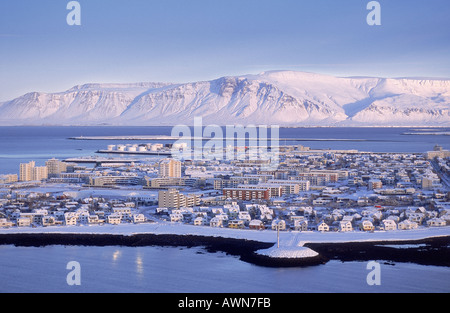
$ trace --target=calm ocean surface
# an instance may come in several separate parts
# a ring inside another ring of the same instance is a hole
[[[450,269],[445,267],[425,266],[407,263],[397,263],[393,265],[381,264],[381,286],[369,286],[366,282],[366,277],[369,273],[366,262],[346,262],[331,261],[324,265],[304,268],[267,268],[252,265],[221,253],[206,253],[200,248],[126,247],[101,247],[51,246],[43,248],[0,246],[0,292],[222,292],[226,293],[249,292],[450,292]],[[108,144],[129,143],[121,141],[74,141],[66,138],[78,136],[170,135],[171,127],[0,127],[0,173],[18,173],[20,163],[34,160],[39,165],[43,165],[46,160],[53,157],[61,159],[90,155],[95,155],[96,150],[105,148]],[[299,144],[313,148],[350,149],[379,152],[424,152],[432,149],[437,143],[450,150],[450,137],[442,135],[401,135],[405,132],[411,132],[411,128],[280,128],[280,138],[304,138],[303,142],[286,140],[286,144]],[[81,286],[69,286],[66,282],[66,264],[72,260],[81,264]],[[449,128],[438,130],[448,132]],[[346,141],[334,141],[330,139],[338,139]]]
[[[237,258],[220,253],[206,253],[200,248],[130,247],[99,247],[51,246],[40,248],[28,247],[0,246],[0,292],[111,292],[206,293],[296,293],[323,292],[450,292],[450,271],[447,267],[426,266],[404,263],[389,265],[382,263],[380,268],[381,286],[368,286],[366,278],[370,271],[366,269],[367,262],[347,262],[331,261],[324,265],[302,268],[267,268],[252,265],[241,261]],[[66,269],[67,263],[73,261],[80,262],[81,286],[68,286],[66,278],[70,271]]]

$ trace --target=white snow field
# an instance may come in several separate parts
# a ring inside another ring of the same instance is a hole
[[[168,222],[161,222],[157,223],[131,224],[107,225],[85,226],[65,226],[41,227],[35,228],[29,227],[0,229],[0,234],[33,233],[37,234],[42,233],[75,234],[112,234],[130,236],[135,234],[180,235],[190,235],[229,238],[250,240],[262,242],[275,243],[272,248],[257,251],[258,254],[274,257],[291,258],[311,257],[317,255],[316,252],[303,246],[306,242],[324,243],[341,242],[352,242],[401,241],[409,241],[437,237],[450,236],[450,226],[442,227],[422,227],[412,230],[381,231],[369,232],[358,231],[346,232],[327,232],[323,233],[315,231],[300,232],[292,231],[280,231],[280,247],[277,249],[277,232],[272,230],[265,230],[261,231],[251,230],[244,230],[224,228],[215,228],[207,226],[197,226]]]

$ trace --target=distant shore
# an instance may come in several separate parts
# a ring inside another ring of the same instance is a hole
[[[31,246],[36,247],[55,245],[82,246],[126,246],[130,247],[153,246],[182,247],[203,247],[209,252],[223,252],[238,257],[243,261],[260,266],[273,267],[293,267],[310,266],[323,264],[331,260],[339,260],[343,262],[352,261],[366,261],[375,260],[389,264],[391,262],[406,262],[429,265],[450,267],[450,236],[445,236],[414,240],[388,241],[334,242],[308,242],[303,245],[317,252],[318,256],[301,258],[280,258],[267,256],[255,253],[259,250],[273,248],[274,243],[251,240],[198,235],[152,234],[148,233],[127,235],[119,234],[65,233],[1,233],[0,238],[0,245],[11,245],[27,247]]]

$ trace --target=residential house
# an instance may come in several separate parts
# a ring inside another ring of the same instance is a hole
[[[328,232],[330,229],[328,224],[327,224],[323,221],[322,221],[318,224],[317,229],[318,231],[323,232]]]
[[[375,227],[374,227],[373,223],[369,220],[362,220],[359,226],[360,226],[360,229],[364,231],[373,231]]]
[[[381,224],[383,229],[386,231],[398,230],[397,229],[397,223],[392,219],[384,219]]]
[[[297,231],[307,231],[308,229],[308,221],[305,219],[295,219],[294,222],[294,230]]]
[[[238,219],[248,223],[251,221],[251,217],[249,213],[250,212],[244,211],[240,211],[238,215]]]
[[[182,222],[183,220],[183,214],[176,212],[178,213],[172,213],[168,216],[170,216],[170,221],[173,222]]]
[[[243,229],[244,227],[244,221],[242,220],[230,220],[228,223],[228,227],[230,228],[239,229]]]
[[[351,222],[347,220],[342,220],[344,221],[340,221],[339,226],[339,231],[344,232],[353,231],[352,223]]]
[[[46,215],[48,216],[43,216],[42,219],[42,226],[52,226],[56,224],[56,218],[53,216]]]
[[[19,217],[18,219],[17,217],[16,223],[18,227],[27,227],[31,225],[31,220],[29,218],[25,217]]]
[[[117,225],[121,223],[122,217],[120,214],[112,213],[114,214],[110,214],[107,218],[108,223],[110,224]]]
[[[405,220],[403,221],[398,223],[398,225],[397,225],[399,230],[407,230],[414,229],[418,228],[418,224],[409,220]]]
[[[72,212],[66,212],[64,215],[65,225],[77,225],[78,221],[78,217],[76,213]]]
[[[103,220],[101,220],[99,216],[94,214],[95,215],[89,215],[88,218],[88,224],[99,224],[105,221]]]
[[[220,218],[216,216],[217,217],[213,217],[210,221],[210,227],[223,227],[223,220]]]
[[[0,228],[5,228],[10,227],[14,224],[13,223],[9,221],[5,218],[1,218],[0,221]]]
[[[264,223],[260,220],[256,219],[252,220],[251,220],[249,224],[249,228],[252,229],[257,230],[261,230],[265,229]]]
[[[142,223],[146,221],[146,219],[144,215],[142,214],[134,214],[132,215],[133,223],[137,224],[135,223]]]
[[[283,220],[275,219],[274,221],[273,219],[271,226],[272,230],[286,230],[286,222]]]
[[[442,218],[432,218],[427,221],[427,225],[430,227],[438,227],[445,226],[447,225],[446,221]]]
[[[205,225],[205,218],[201,216],[199,216],[195,218],[194,221],[194,225],[197,226],[201,226]]]

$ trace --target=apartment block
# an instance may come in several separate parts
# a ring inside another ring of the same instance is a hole
[[[172,208],[191,207],[200,205],[200,197],[195,194],[182,194],[179,190],[172,188],[167,190],[163,190],[158,192],[158,207]]]
[[[181,162],[177,160],[171,159],[165,159],[160,162],[159,167],[159,177],[164,178],[169,177],[178,178],[182,176],[181,167]]]
[[[235,199],[240,200],[253,200],[260,199],[269,200],[270,198],[270,189],[268,188],[255,187],[255,188],[242,187],[234,188],[224,188],[223,191],[223,195],[227,198]]]

